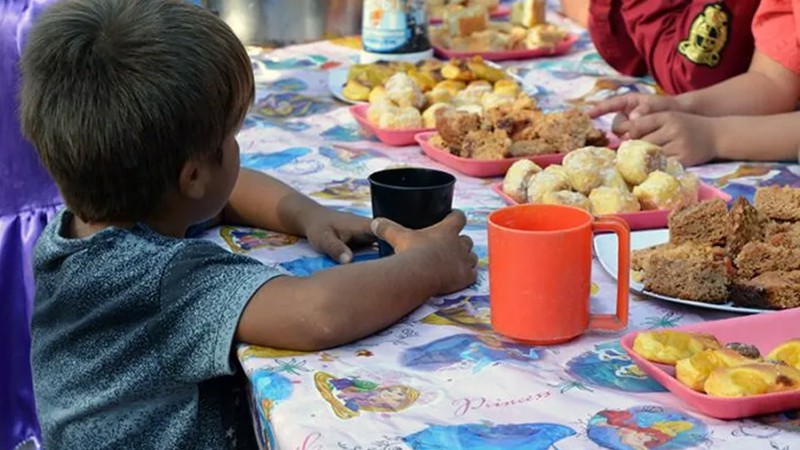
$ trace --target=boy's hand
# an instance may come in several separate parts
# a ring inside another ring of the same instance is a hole
[[[347,213],[338,212],[325,208],[320,208],[306,220],[305,229],[305,234],[311,246],[318,251],[322,252],[341,264],[346,264],[352,261],[353,255],[351,248],[369,245],[374,242],[375,238],[370,229],[370,219]]]
[[[393,247],[397,255],[406,252],[417,252],[423,258],[420,263],[430,268],[431,274],[438,277],[437,294],[445,294],[455,292],[465,288],[474,283],[477,278],[477,269],[478,257],[473,251],[473,241],[469,236],[459,235],[466,223],[466,218],[461,211],[453,211],[441,222],[425,229],[416,231],[405,228],[387,219],[382,218],[376,219],[372,222],[372,230],[375,236],[385,241]]]
[[[716,119],[706,117],[677,112],[662,112],[642,117],[631,122],[628,134],[631,139],[641,139],[662,147],[666,154],[677,158],[685,166],[691,166],[701,164],[712,160],[717,157],[717,134],[718,125]]]
[[[632,122],[637,120],[646,115],[667,111],[681,111],[682,106],[678,100],[674,97],[646,94],[633,93],[614,97],[605,100],[592,107],[588,112],[590,117],[595,118],[611,113],[618,113],[613,120],[612,131],[619,136],[625,135],[629,130]]]

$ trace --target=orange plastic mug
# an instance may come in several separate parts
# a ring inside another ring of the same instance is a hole
[[[491,323],[495,331],[502,335],[534,345],[550,345],[562,343],[578,337],[588,329],[620,330],[628,326],[630,229],[625,221],[614,216],[595,217],[583,210],[567,206],[526,204],[497,210],[488,217],[488,229]],[[591,286],[592,238],[595,231],[614,231],[619,239],[618,285],[615,315],[591,315],[589,303]]]

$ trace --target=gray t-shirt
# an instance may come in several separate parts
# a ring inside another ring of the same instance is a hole
[[[128,229],[108,228],[82,240],[62,237],[73,216],[63,210],[44,232],[37,245],[35,260],[36,291],[34,308],[32,353],[36,401],[46,449],[222,449],[255,448],[254,434],[244,392],[245,385],[232,356],[234,334],[243,308],[260,286],[283,272],[250,258],[228,252],[214,244],[200,240],[168,238],[141,224]]]

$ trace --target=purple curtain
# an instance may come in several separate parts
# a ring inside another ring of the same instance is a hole
[[[36,15],[53,0],[0,0],[0,450],[9,450],[26,441],[39,443],[39,431],[36,415],[31,377],[30,356],[30,327],[33,293],[32,259],[35,241],[60,204],[58,191],[42,167],[34,150],[21,134],[18,122],[18,89],[19,77],[18,64],[24,36]]]

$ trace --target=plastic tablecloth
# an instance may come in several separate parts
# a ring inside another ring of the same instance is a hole
[[[431,300],[400,323],[361,342],[320,353],[291,352],[241,345],[236,354],[250,382],[254,423],[262,447],[276,449],[376,449],[658,449],[707,448],[800,450],[800,415],[798,411],[740,421],[718,421],[695,412],[642,373],[619,347],[620,334],[591,332],[570,343],[554,347],[527,347],[495,335],[489,324],[486,230],[486,215],[504,204],[488,187],[490,181],[457,176],[455,206],[467,212],[468,230],[482,259],[479,282],[464,292]],[[371,215],[367,176],[378,169],[401,166],[423,166],[448,170],[425,157],[418,147],[391,148],[361,130],[342,103],[333,98],[327,85],[328,71],[356,61],[358,39],[342,39],[274,50],[250,49],[258,88],[257,102],[239,137],[243,165],[276,176],[330,207],[367,216]],[[553,20],[571,27],[581,37],[568,56],[505,63],[524,79],[545,109],[577,106],[629,91],[653,91],[649,80],[621,77],[600,59],[586,33],[552,14]],[[303,240],[258,229],[228,226],[209,230],[204,236],[235,252],[246,254],[302,277],[335,264],[312,251]],[[800,184],[798,165],[724,163],[693,169],[706,181],[734,195],[752,196],[757,185]],[[726,314],[631,296],[630,330],[668,327],[721,318]],[[591,305],[594,311],[612,310],[617,283],[594,261]],[[356,261],[377,257],[374,253],[358,254]],[[522,257],[519,264],[536,264],[533,254],[528,262]]]

